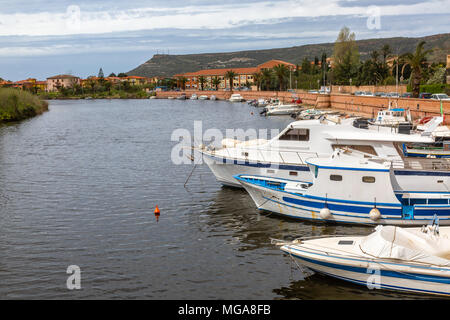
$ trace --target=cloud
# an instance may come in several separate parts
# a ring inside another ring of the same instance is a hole
[[[287,19],[304,17],[345,16],[351,15],[358,16],[368,16],[367,6],[353,1],[344,2],[336,0],[282,0],[275,3],[267,1],[234,3],[221,5],[188,5],[177,7],[140,7],[132,9],[117,8],[98,10],[88,6],[86,10],[81,6],[68,6],[64,11],[58,12],[12,13],[0,14],[0,22],[3,26],[0,30],[0,36],[19,35],[41,36],[50,35],[97,34],[116,32],[144,30],[155,30],[167,28],[178,29],[229,29],[245,25],[260,24],[274,24]],[[381,16],[397,16],[419,14],[435,14],[450,13],[450,0],[432,0],[411,4],[387,4],[380,7]]]

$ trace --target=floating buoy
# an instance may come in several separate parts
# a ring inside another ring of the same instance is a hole
[[[369,215],[370,219],[374,221],[379,220],[381,218],[381,214],[379,210],[375,207],[370,211]]]
[[[251,112],[251,115],[253,115],[253,112]]]
[[[331,216],[332,215],[330,210],[329,210],[327,206],[323,208],[320,211],[320,217],[323,219],[329,219]]]
[[[160,211],[158,207],[159,206],[156,206],[154,212],[154,214],[156,218],[157,222],[159,221]]]

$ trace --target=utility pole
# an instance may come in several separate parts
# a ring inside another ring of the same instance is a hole
[[[398,48],[397,46],[396,53],[396,92],[398,96],[398,69],[399,57],[398,52]]]

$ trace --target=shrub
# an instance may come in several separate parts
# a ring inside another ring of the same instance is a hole
[[[0,88],[0,121],[15,121],[25,119],[42,113],[48,110],[48,102],[41,100],[38,96],[34,95],[29,92],[17,89],[7,88]]]

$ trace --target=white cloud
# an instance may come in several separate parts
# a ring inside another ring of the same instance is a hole
[[[46,12],[30,13],[0,14],[0,36],[23,35],[35,36],[52,35],[93,34],[142,30],[171,29],[223,29],[252,24],[272,24],[290,18],[353,15],[362,16],[367,15],[367,6],[358,6],[356,1],[353,6],[340,6],[338,0],[282,0],[275,3],[266,1],[251,3],[220,5],[187,6],[175,8],[144,8],[146,7],[127,10],[93,11],[82,11],[78,12],[72,7],[66,12],[54,13]],[[410,15],[419,14],[441,14],[450,13],[450,0],[430,0],[430,1],[408,5],[389,5],[380,7],[382,16]]]

